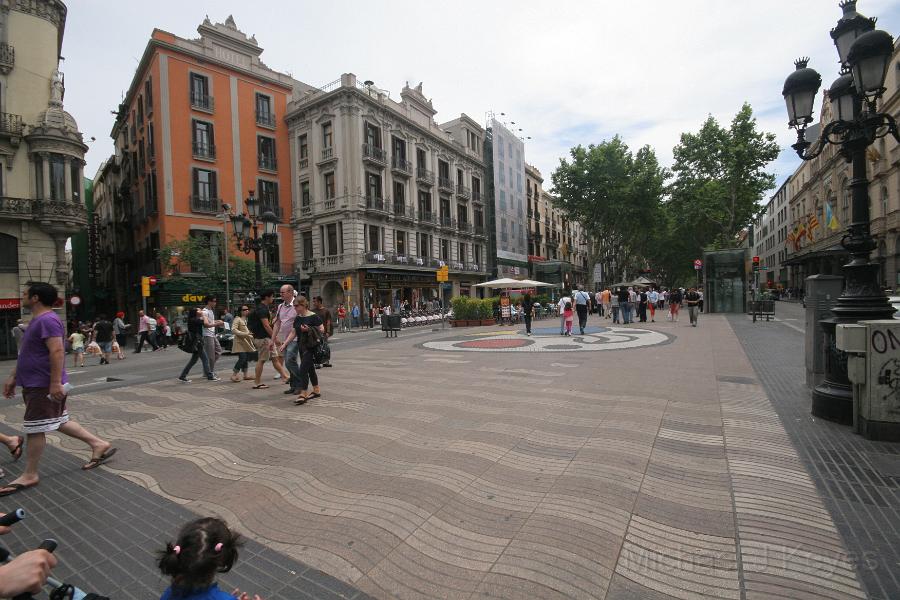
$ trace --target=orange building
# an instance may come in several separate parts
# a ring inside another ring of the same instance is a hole
[[[260,200],[261,211],[270,210],[279,217],[278,247],[260,254],[262,263],[273,273],[289,276],[295,274],[291,225],[291,174],[288,130],[283,117],[295,87],[303,85],[288,76],[270,69],[258,59],[263,50],[252,36],[248,38],[229,17],[226,22],[213,24],[207,19],[198,27],[199,39],[188,40],[155,28],[118,113],[112,132],[116,148],[118,202],[133,230],[134,266],[127,278],[133,287],[142,275],[160,274],[156,250],[166,243],[192,236],[207,238],[212,252],[222,252],[222,233],[233,239],[231,224],[224,224],[223,211],[244,212],[246,199],[251,192]],[[156,306],[172,304],[162,297],[155,302]],[[228,244],[234,254],[238,252],[233,244]]]

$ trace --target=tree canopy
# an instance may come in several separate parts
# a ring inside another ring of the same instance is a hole
[[[187,238],[171,241],[159,249],[158,253],[162,266],[162,275],[174,279],[182,278],[187,272],[191,274],[192,282],[207,289],[216,289],[224,286],[225,276],[225,266],[222,257],[223,249],[220,242],[216,242],[214,237],[208,239],[188,236]],[[229,247],[229,280],[232,288],[248,290],[255,287],[255,262],[232,255]],[[271,283],[277,277],[263,267],[262,274],[263,284]]]

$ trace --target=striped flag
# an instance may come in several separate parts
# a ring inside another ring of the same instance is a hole
[[[834,231],[840,228],[840,225],[836,217],[830,204],[826,202],[825,207],[825,226],[830,230]]]

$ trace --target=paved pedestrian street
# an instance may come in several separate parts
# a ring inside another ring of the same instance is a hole
[[[182,523],[168,520],[189,512],[221,515],[252,541],[248,562],[240,559],[233,572],[245,589],[267,598],[338,597],[413,598],[573,598],[639,599],[690,598],[866,598],[855,561],[726,316],[701,315],[699,328],[691,327],[684,321],[607,327],[593,315],[587,335],[560,338],[551,319],[537,322],[538,334],[529,339],[515,327],[487,327],[401,334],[396,340],[369,336],[363,344],[336,347],[333,369],[321,369],[323,398],[295,408],[279,384],[264,392],[229,382],[147,382],[72,396],[71,405],[75,417],[120,448],[116,458],[94,474],[77,471],[78,461],[63,453],[38,487],[13,498],[24,503],[61,485],[84,491],[91,483],[131,487],[158,503],[160,519],[132,514],[130,523],[94,522],[99,534],[153,522],[151,552]],[[142,597],[111,576],[102,592],[115,597]],[[4,423],[20,423],[22,408],[9,401],[1,406]],[[141,569],[155,573],[149,553],[131,569],[132,579],[141,579]],[[65,452],[82,448],[54,436],[53,444]],[[80,511],[77,494],[65,507]],[[12,477],[20,465],[5,464]]]

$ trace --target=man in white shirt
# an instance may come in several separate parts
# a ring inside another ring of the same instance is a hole
[[[202,341],[208,360],[210,372],[212,375],[211,380],[220,380],[215,372],[215,365],[222,352],[222,348],[218,341],[216,334],[216,327],[224,326],[224,321],[215,319],[215,308],[217,304],[217,297],[209,295],[204,298],[206,306],[200,312],[203,322],[203,328]]]
[[[598,316],[603,317],[604,315],[604,309],[602,301],[602,291],[598,290],[594,296],[595,305],[597,308]]]
[[[567,295],[563,295],[557,304],[558,312],[560,319],[560,335],[565,335],[565,317],[564,313],[565,309],[565,305],[572,302],[571,296]]]
[[[584,330],[586,326],[591,299],[590,295],[583,290],[580,284],[577,286],[577,290],[573,295],[574,305],[578,318],[579,329],[581,335],[584,335]]]

